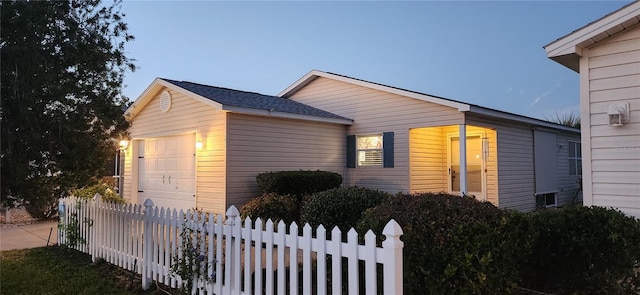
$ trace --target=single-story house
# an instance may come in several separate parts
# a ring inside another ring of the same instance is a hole
[[[582,138],[584,204],[618,208],[629,215],[640,218],[640,1],[635,1],[546,45],[545,49],[549,58],[580,74],[580,86]]]
[[[528,211],[535,210],[537,205],[554,206],[568,204],[574,200],[580,175],[579,130],[549,122],[448,99],[375,83],[331,73],[313,70],[276,96],[272,96],[161,78],[155,79],[124,114],[130,124],[131,143],[125,150],[123,195],[130,201],[140,203],[150,196],[157,205],[168,207],[197,208],[221,212],[231,205],[240,206],[260,195],[255,178],[258,173],[285,170],[320,170],[333,171],[343,175],[343,185],[367,187],[392,192],[444,192],[473,195],[480,199],[490,201],[500,207]]]

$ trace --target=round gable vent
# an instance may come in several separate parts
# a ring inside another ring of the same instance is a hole
[[[169,92],[165,90],[161,95],[160,100],[160,108],[163,113],[169,111],[169,110],[171,107],[171,96]]]

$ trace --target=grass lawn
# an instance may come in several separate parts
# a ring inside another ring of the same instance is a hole
[[[89,255],[62,247],[53,246],[33,249],[4,251],[0,252],[0,294],[6,295],[11,294],[121,294],[166,294],[153,285],[151,289],[147,291],[142,290],[139,275],[134,276],[129,272],[105,262],[93,264]]]

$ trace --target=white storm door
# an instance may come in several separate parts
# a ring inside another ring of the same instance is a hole
[[[140,142],[138,159],[139,163],[139,183],[138,202],[143,203],[146,198],[151,198],[155,205],[159,207],[182,209],[190,209],[195,208],[195,134],[189,134],[175,136],[146,139]]]
[[[483,154],[483,143],[480,135],[469,135],[466,140],[467,178],[467,189],[469,195],[473,195],[479,200],[485,200],[485,166]],[[448,152],[449,192],[452,194],[460,194],[460,141],[459,136],[448,136]]]

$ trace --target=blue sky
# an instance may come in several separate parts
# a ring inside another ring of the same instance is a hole
[[[128,56],[136,60],[138,71],[126,74],[124,94],[134,101],[157,76],[271,95],[276,95],[312,69],[325,71],[537,118],[572,112],[579,114],[579,83],[578,74],[548,59],[542,46],[633,1],[513,1],[491,2],[484,1],[342,2],[300,2],[134,1],[125,1],[123,7],[130,32],[136,39],[126,45]]]

